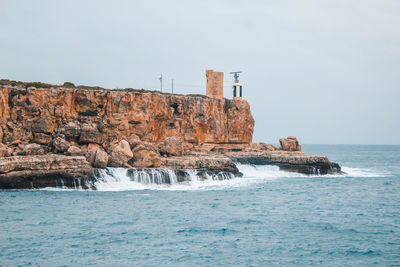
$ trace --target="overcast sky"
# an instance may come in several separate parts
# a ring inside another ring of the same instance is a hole
[[[268,0],[252,1],[215,0],[189,1],[178,0],[108,1],[0,0],[0,78],[27,81],[39,81],[58,84],[68,80],[76,84],[95,85],[105,87],[159,89],[158,75],[164,73],[164,90],[170,90],[171,78],[175,81],[175,92],[184,94],[195,93],[205,94],[205,69],[212,69],[225,72],[225,97],[232,98],[230,71],[244,71],[239,80],[244,84],[244,98],[249,101],[256,123],[254,141],[277,143],[278,137],[296,135],[301,143],[330,144],[400,144],[400,0]]]

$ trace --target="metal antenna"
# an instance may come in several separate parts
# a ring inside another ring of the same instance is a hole
[[[160,80],[160,90],[162,93],[162,86],[163,76],[162,73],[158,79]]]
[[[237,71],[235,72],[230,72],[230,74],[234,74],[234,79],[235,83],[239,83],[239,75],[238,74],[243,72],[241,71]]]

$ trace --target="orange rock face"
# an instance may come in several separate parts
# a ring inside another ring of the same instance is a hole
[[[290,136],[286,138],[281,138],[279,139],[281,147],[282,150],[287,151],[301,151],[301,146],[298,141],[296,137],[292,136]]]
[[[252,141],[254,122],[249,105],[245,100],[240,99],[234,100],[210,98],[203,96],[194,96],[174,95],[132,90],[97,90],[70,88],[52,88],[48,89],[31,87],[26,89],[21,87],[3,86],[0,90],[0,142],[9,145],[34,142],[44,145],[52,143],[56,136],[63,135],[66,140],[80,145],[93,143],[102,144],[116,140],[127,139],[134,133],[143,141],[154,143],[159,143],[168,137],[178,137],[186,144],[198,145],[202,143],[248,143]]]

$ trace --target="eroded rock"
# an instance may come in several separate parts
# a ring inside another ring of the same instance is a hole
[[[281,147],[282,150],[287,151],[301,151],[301,147],[296,137],[292,136],[290,136],[286,138],[280,138],[279,140]]]
[[[121,140],[121,141],[111,147],[111,151],[108,166],[113,167],[122,167],[126,165],[129,160],[133,157],[133,154],[130,148],[130,147],[129,143],[125,140]]]
[[[12,155],[13,151],[13,149],[8,147],[9,146],[0,143],[0,158],[3,157],[8,157]]]
[[[164,140],[161,150],[160,149],[161,154],[165,154],[169,156],[182,156],[184,152],[184,147],[182,142],[183,141],[176,137],[169,137]]]
[[[135,167],[140,168],[155,167],[159,167],[161,164],[161,159],[160,155],[157,151],[152,145],[148,144],[144,143],[146,144],[141,144],[136,146],[132,152],[133,153],[133,157],[129,164]]]
[[[65,140],[65,139],[60,136],[57,136],[53,141],[53,145],[55,152],[59,152],[62,153],[66,152],[71,145],[70,143]]]
[[[87,123],[82,125],[80,134],[79,143],[95,143],[99,144],[102,142],[100,133],[97,128],[96,125]]]
[[[96,144],[89,144],[88,149],[88,156],[87,158],[93,167],[98,168],[106,168],[109,160],[109,155],[105,152],[103,148]]]
[[[129,144],[131,149],[133,149],[138,145],[142,143],[141,139],[136,134],[132,134],[128,139],[129,140],[127,140]]]
[[[74,145],[73,145],[69,147],[66,153],[67,155],[74,156],[84,156],[85,154],[83,150],[78,147]]]

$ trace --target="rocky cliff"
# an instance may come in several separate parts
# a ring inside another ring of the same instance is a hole
[[[234,161],[255,164],[274,164],[285,170],[301,172],[307,174],[340,172],[340,166],[330,163],[326,157],[306,156],[301,151],[301,147],[295,137],[280,138],[281,149],[262,143],[252,143],[254,120],[251,114],[249,104],[240,98],[232,100],[212,98],[199,95],[178,95],[130,89],[117,90],[83,87],[77,88],[70,84],[66,86],[55,86],[38,83],[25,83],[0,80],[0,189],[54,187],[59,185],[75,188],[95,188],[94,184],[106,167],[122,167],[129,168],[129,173],[138,179],[153,180],[158,177],[157,181],[172,181],[169,171],[173,171],[176,180],[185,181],[188,176],[187,170],[196,170],[199,176],[221,179],[240,176]]]
[[[190,96],[166,94],[133,90],[114,90],[65,88],[61,87],[47,88],[42,88],[14,86],[1,86],[0,91],[0,141],[4,144],[13,145],[33,142],[48,146],[59,135],[64,135],[67,141],[75,142],[81,145],[93,143],[99,145],[116,140],[127,139],[130,135],[135,134],[143,141],[154,143],[162,142],[165,138],[173,136],[181,139],[189,147],[204,143],[248,143],[252,141],[254,122],[249,105],[245,100],[216,99],[203,96]]]

